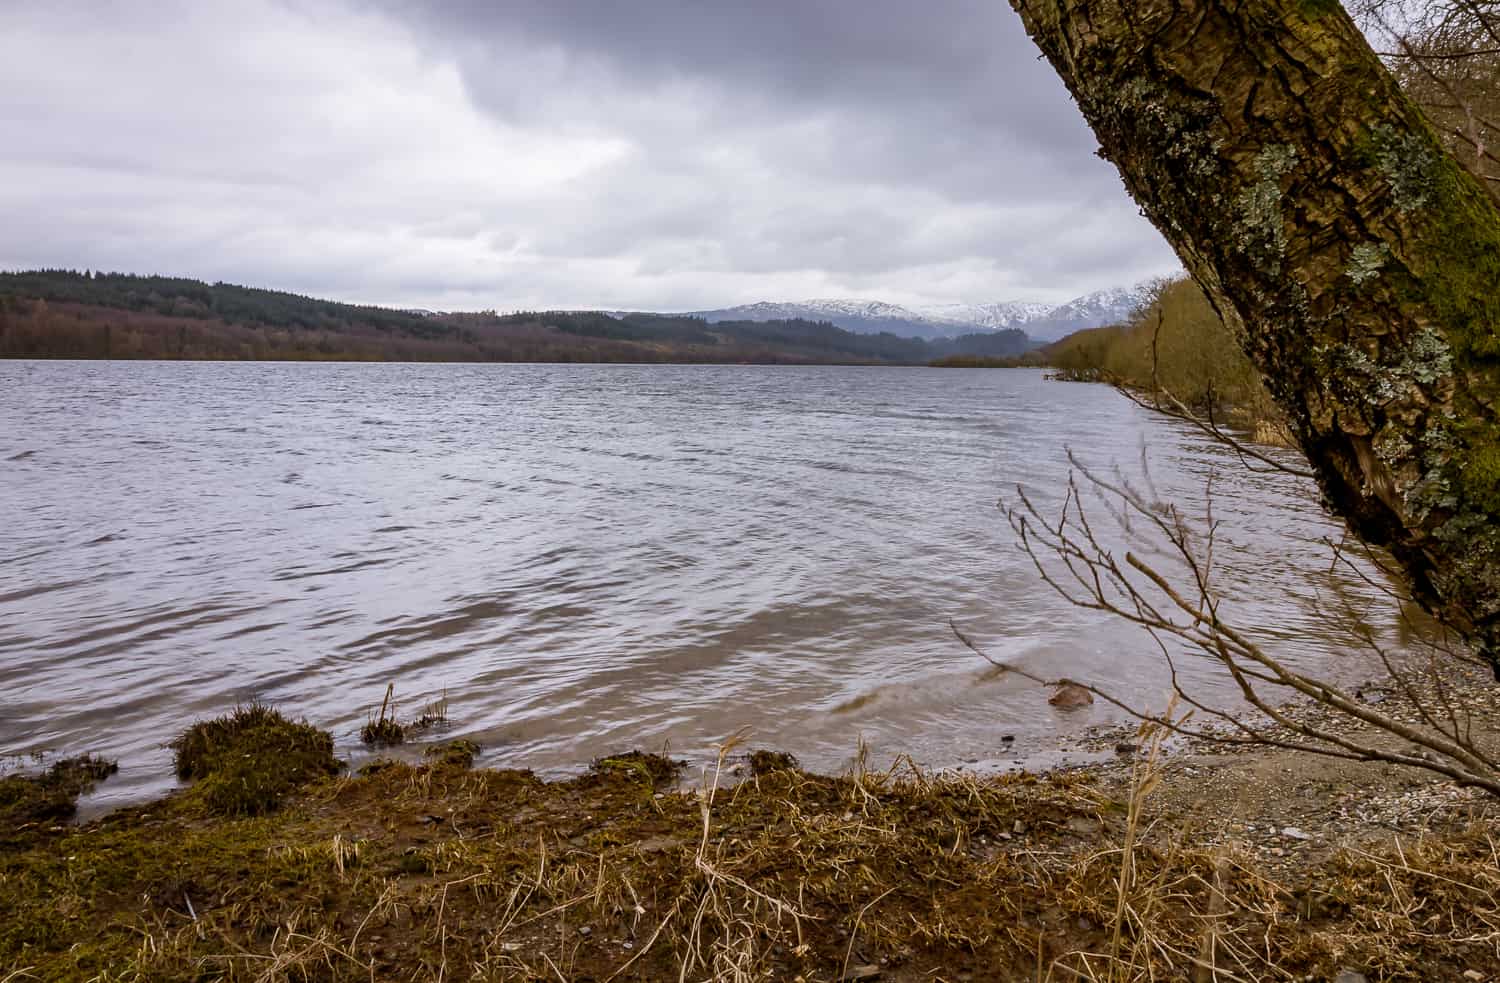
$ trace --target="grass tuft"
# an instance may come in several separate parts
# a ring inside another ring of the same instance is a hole
[[[175,753],[175,769],[180,779],[197,781],[193,792],[211,813],[232,816],[261,815],[275,810],[289,792],[320,777],[337,773],[344,765],[334,757],[332,736],[308,724],[292,722],[270,707],[257,703],[235,709],[224,716],[196,723],[169,745]]]
[[[384,747],[402,744],[405,740],[405,728],[391,717],[367,722],[361,730],[360,734],[361,740],[365,745]]]
[[[394,684],[388,685],[378,716],[372,716],[361,730],[361,741],[368,746],[391,746],[403,743],[405,739],[405,728],[397,721],[394,707],[392,703]]]

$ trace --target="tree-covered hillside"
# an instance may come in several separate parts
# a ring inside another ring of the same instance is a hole
[[[319,360],[845,363],[854,364],[922,364],[951,355],[1013,356],[1032,346],[1021,331],[1002,331],[934,341],[852,333],[828,323],[803,320],[708,322],[698,317],[646,314],[611,315],[598,312],[459,313],[435,314],[338,303],[276,291],[166,277],[47,270],[0,274],[0,357]]]

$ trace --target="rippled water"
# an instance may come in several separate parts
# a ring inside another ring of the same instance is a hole
[[[995,506],[1020,481],[1043,502],[1057,502],[1068,470],[1065,447],[1096,466],[1137,470],[1145,447],[1156,497],[1196,501],[1213,471],[1225,594],[1281,651],[1302,662],[1332,659],[1345,645],[1310,608],[1310,599],[1341,591],[1383,619],[1385,606],[1354,578],[1332,573],[1319,537],[1338,534],[1306,493],[1280,476],[1251,476],[1204,439],[1144,413],[1105,387],[1049,382],[1036,372],[891,368],[0,362],[0,753],[99,750],[123,762],[107,796],[132,798],[171,784],[165,742],[193,719],[257,697],[332,729],[346,752],[389,681],[407,713],[446,691],[452,733],[480,741],[486,763],[569,770],[598,754],[639,745],[697,755],[740,727],[820,768],[841,767],[863,736],[878,758],[909,751],[922,763],[1035,759],[1062,736],[1111,718],[1102,705],[1072,715],[1054,710],[1034,684],[992,671],[951,637],[950,616],[1000,657],[1044,674],[1085,676],[1149,701],[1162,693],[1159,656],[1149,638],[1106,617],[1069,606],[1041,584]],[[1229,698],[1206,665],[1187,664],[1190,678]]]

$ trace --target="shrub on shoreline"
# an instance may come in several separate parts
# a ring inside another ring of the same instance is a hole
[[[1253,430],[1259,422],[1277,423],[1282,417],[1265,389],[1259,373],[1241,349],[1232,329],[1224,322],[1197,284],[1187,278],[1163,282],[1153,297],[1123,325],[1077,331],[1043,350],[1047,364],[1056,369],[1058,377],[1071,381],[1109,381],[1148,393],[1161,388],[1194,409],[1210,411],[1222,421]]]

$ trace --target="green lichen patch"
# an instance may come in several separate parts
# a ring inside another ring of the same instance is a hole
[[[1390,257],[1389,247],[1384,243],[1365,242],[1355,245],[1345,270],[1346,275],[1357,285],[1362,285],[1378,276],[1381,268]]]
[[[210,812],[221,815],[259,815],[275,810],[291,791],[317,778],[337,773],[344,765],[334,757],[332,736],[307,724],[292,722],[270,707],[254,703],[218,718],[196,723],[171,743],[178,778],[196,781],[191,794]]]
[[[1421,134],[1409,131],[1399,132],[1389,124],[1380,124],[1373,129],[1374,154],[1376,166],[1389,183],[1398,209],[1411,212],[1425,207],[1430,203],[1434,171],[1439,167],[1440,151]]]
[[[1283,177],[1294,169],[1298,160],[1297,148],[1288,144],[1272,144],[1260,149],[1253,164],[1258,180],[1240,192],[1236,202],[1239,219],[1239,244],[1262,271],[1272,276],[1279,276],[1287,242],[1282,206],[1283,190],[1281,184]]]
[[[1396,367],[1397,372],[1427,386],[1433,386],[1452,374],[1453,365],[1451,350],[1445,340],[1436,332],[1429,328],[1424,328],[1416,334],[1405,348],[1402,358]]]

